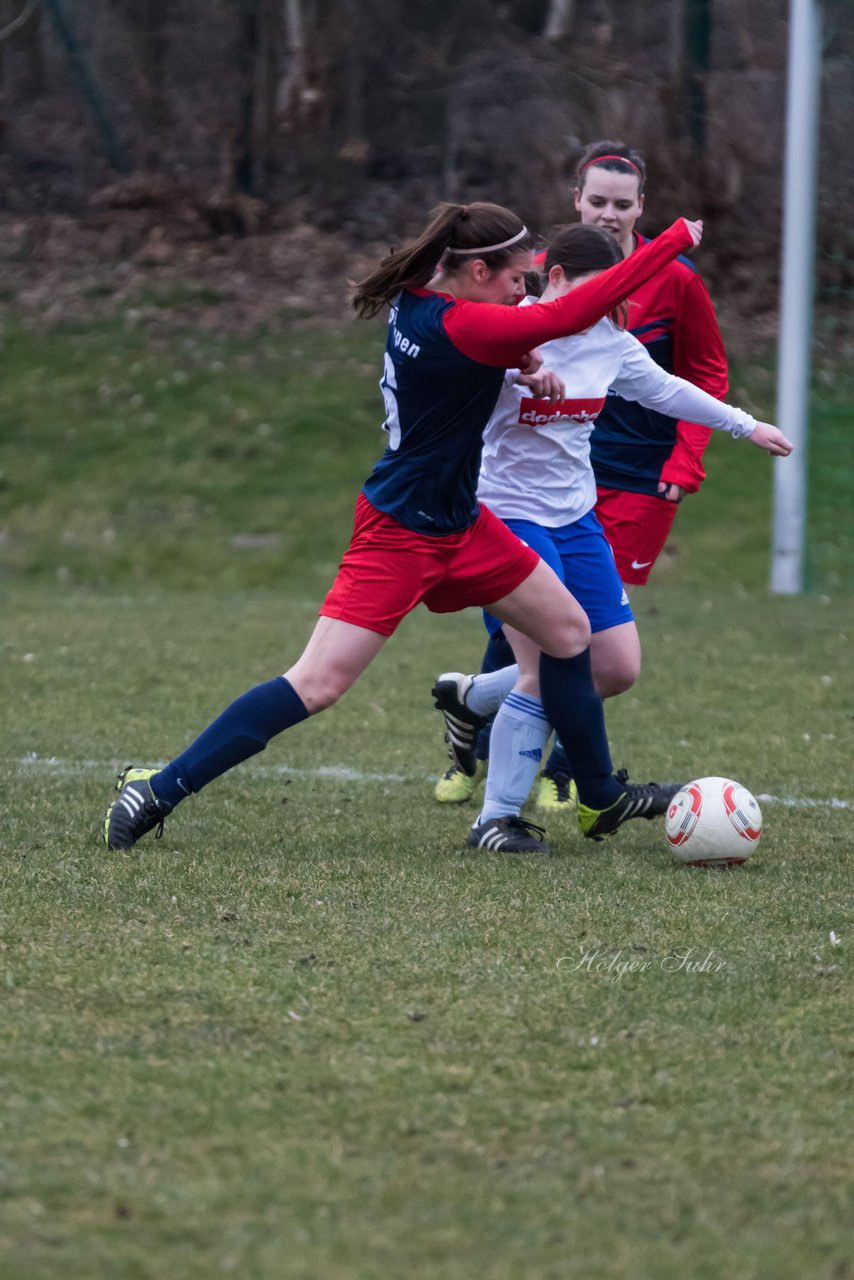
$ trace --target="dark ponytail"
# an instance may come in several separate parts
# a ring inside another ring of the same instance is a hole
[[[589,224],[578,223],[555,232],[551,237],[542,270],[547,277],[553,266],[560,266],[566,278],[571,280],[593,272],[606,270],[623,260],[622,251],[613,236],[602,228]],[[619,327],[625,327],[628,305],[624,302],[609,313],[609,318]]]
[[[356,285],[352,301],[357,314],[362,318],[373,317],[403,289],[423,287],[432,279],[441,261],[442,269],[452,274],[476,256],[491,269],[501,268],[517,254],[531,250],[533,241],[518,216],[501,206],[482,202],[469,204],[442,204],[433,211],[429,224],[413,244],[384,258],[377,269]],[[514,240],[510,247],[481,253],[473,252],[508,240]]]

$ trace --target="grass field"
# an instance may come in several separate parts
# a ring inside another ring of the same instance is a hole
[[[847,1280],[854,1275],[850,1201],[852,731],[854,596],[843,435],[854,401],[851,372],[833,370],[816,389],[809,596],[786,600],[767,596],[768,465],[755,449],[715,440],[707,490],[681,511],[673,552],[638,605],[646,667],[637,688],[607,708],[615,756],[641,778],[731,773],[766,798],[763,844],[747,867],[718,874],[675,866],[656,823],[635,823],[601,846],[582,841],[567,818],[550,824],[551,859],[492,859],[462,852],[474,806],[450,812],[431,803],[431,779],[443,764],[439,721],[428,693],[436,669],[477,665],[482,637],[477,617],[412,616],[365,679],[335,710],[286,736],[182,809],[133,856],[105,855],[97,831],[115,768],[172,756],[235,694],[283,669],[299,651],[347,536],[354,493],[377,451],[376,330],[300,331],[243,344],[104,328],[6,335],[0,405],[2,717],[2,1140],[0,1144],[0,1277],[192,1280],[232,1274],[252,1280],[637,1280]],[[761,365],[740,371],[737,402],[770,408],[772,378]]]

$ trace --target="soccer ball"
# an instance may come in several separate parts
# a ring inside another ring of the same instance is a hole
[[[761,810],[754,796],[744,786],[730,779],[719,777],[705,777],[686,784],[675,796],[668,808],[665,820],[665,834],[668,845],[676,859],[693,866],[723,866],[744,863],[759,844],[762,827]]]

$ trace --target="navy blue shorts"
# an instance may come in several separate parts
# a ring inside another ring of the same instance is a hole
[[[548,528],[527,520],[515,519],[504,520],[509,528],[554,570],[583,608],[589,619],[592,633],[597,633],[633,620],[633,614],[609,544],[595,512],[591,511],[571,524],[557,528]],[[484,610],[484,621],[490,635],[494,635],[502,625],[498,619]]]

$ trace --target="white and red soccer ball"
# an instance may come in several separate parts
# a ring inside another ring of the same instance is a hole
[[[671,801],[665,819],[665,833],[668,846],[677,859],[689,865],[700,866],[723,866],[744,863],[751,855],[759,844],[762,828],[762,815],[758,802],[748,789],[731,779],[719,777],[705,777],[686,784]]]

